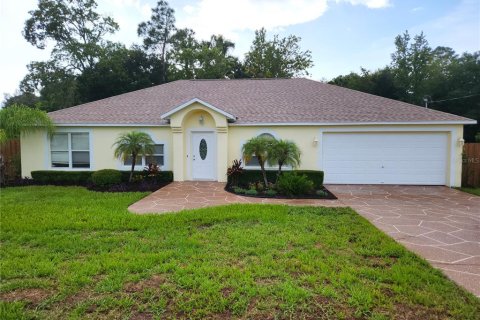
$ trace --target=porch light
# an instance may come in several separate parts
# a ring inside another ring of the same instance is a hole
[[[200,125],[203,125],[204,121],[204,119],[203,115],[200,115],[199,120]]]
[[[465,140],[463,138],[459,138],[457,141],[458,145],[461,147],[463,147],[465,143]]]
[[[318,143],[319,142],[317,137],[315,136],[314,135],[313,144],[315,147]]]

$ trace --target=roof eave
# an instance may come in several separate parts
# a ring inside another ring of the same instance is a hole
[[[228,120],[234,121],[238,118],[237,117],[229,113],[224,111],[217,107],[213,106],[213,105],[198,98],[194,98],[182,104],[177,106],[171,110],[161,115],[161,119],[170,119],[170,116],[183,109],[193,104],[194,103],[198,103],[212,110],[225,116]]]

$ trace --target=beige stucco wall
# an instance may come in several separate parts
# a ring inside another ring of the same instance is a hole
[[[463,138],[463,125],[391,125],[387,126],[381,125],[343,126],[237,126],[233,125],[229,127],[228,156],[228,163],[231,164],[234,159],[241,159],[241,146],[250,138],[258,135],[262,133],[269,133],[279,139],[287,139],[295,142],[302,152],[300,169],[309,170],[322,170],[322,134],[328,132],[390,132],[394,133],[399,132],[440,132],[447,133],[449,144],[448,150],[446,171],[447,185],[452,186],[461,186],[462,158],[462,144],[457,141]],[[319,140],[315,144],[314,140]]]
[[[58,131],[87,131],[91,133],[92,170],[110,168],[129,170],[113,157],[113,143],[120,133],[135,130],[141,130],[149,133],[156,142],[165,144],[165,163],[164,170],[172,170],[176,181],[191,180],[189,156],[190,152],[189,147],[190,132],[197,130],[211,130],[215,133],[217,157],[216,161],[218,181],[225,181],[227,168],[233,160],[241,158],[241,147],[247,140],[264,132],[270,133],[280,139],[286,139],[294,141],[299,147],[302,153],[300,169],[321,170],[322,136],[324,132],[399,132],[403,131],[414,132],[443,132],[448,134],[449,143],[447,159],[447,185],[456,186],[461,185],[462,145],[457,141],[463,138],[463,125],[424,125],[356,126],[244,126],[228,125],[225,116],[198,103],[189,106],[172,115],[170,126],[158,127],[88,127],[84,128],[74,127],[59,127]],[[32,170],[50,170],[49,145],[45,132],[38,131],[21,138],[22,166],[22,176],[29,176]],[[204,120],[202,124],[199,120],[201,115]]]
[[[221,181],[226,181],[226,172],[228,165],[228,124],[225,116],[197,102],[171,115],[170,122],[173,138],[172,144],[173,148],[174,177],[176,181],[192,180],[190,169],[191,164],[190,159],[190,146],[191,132],[196,130],[201,131],[210,131],[214,133],[216,142],[216,150],[217,154],[216,161],[216,180]],[[204,119],[200,123],[200,117]]]
[[[58,127],[57,132],[89,132],[90,136],[91,166],[90,170],[97,170],[109,168],[124,170],[128,170],[131,168],[123,166],[123,162],[113,156],[114,150],[113,145],[119,134],[135,130],[149,133],[155,143],[165,143],[165,164],[162,170],[172,170],[172,135],[170,127],[66,127]],[[30,171],[41,170],[51,170],[50,162],[49,145],[49,139],[44,131],[38,131],[21,138],[22,176],[30,177]],[[89,170],[87,169],[73,169],[76,170]]]

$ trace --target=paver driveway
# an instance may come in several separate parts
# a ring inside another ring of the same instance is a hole
[[[225,192],[223,183],[209,182],[175,182],[149,195],[128,208],[135,213],[161,213],[233,203],[269,203],[295,205],[336,206],[350,206],[380,229],[410,249],[426,259],[434,266],[440,269],[452,279],[480,297],[480,197],[445,187],[437,186],[345,185],[330,185],[326,187],[337,196],[339,200],[295,200],[261,199],[238,196]]]
[[[449,277],[476,295],[480,297],[480,197],[445,187],[437,186],[409,186],[334,185],[326,187],[339,198],[342,203],[353,208],[380,229],[414,252],[425,258],[434,266],[440,269]]]

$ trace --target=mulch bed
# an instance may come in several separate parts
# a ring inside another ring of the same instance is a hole
[[[100,192],[145,192],[149,191],[151,192],[156,191],[164,187],[171,182],[152,183],[148,182],[141,182],[139,183],[122,183],[111,186],[107,188],[101,188],[92,184],[85,187],[90,190]]]
[[[319,189],[316,190],[320,190],[324,191],[325,195],[309,194],[302,195],[290,197],[285,195],[277,194],[274,196],[270,196],[262,192],[259,192],[258,195],[254,195],[235,193],[233,187],[227,185],[225,188],[225,191],[240,196],[259,198],[285,199],[316,199],[335,200],[338,198],[337,197],[325,187],[323,186]]]
[[[28,178],[23,179],[19,179],[12,181],[10,181],[6,184],[0,187],[16,187],[38,185],[45,185],[68,186],[78,186],[85,187],[90,190],[98,192],[152,192],[160,189],[164,187],[171,182],[156,182],[145,181],[129,183],[122,183],[111,186],[107,188],[102,188],[95,186],[91,183],[87,184],[64,184],[60,183],[50,184],[40,183]]]

